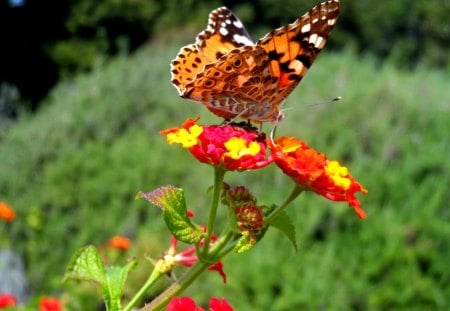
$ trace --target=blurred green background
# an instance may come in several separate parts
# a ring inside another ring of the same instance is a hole
[[[24,257],[30,295],[50,294],[63,297],[68,310],[94,310],[101,303],[91,288],[83,284],[60,282],[72,252],[87,244],[104,245],[111,236],[121,234],[132,238],[134,245],[125,257],[138,256],[140,265],[131,273],[126,292],[128,298],[145,279],[152,267],[143,255],[155,258],[167,249],[170,240],[157,208],[133,198],[139,190],[149,191],[161,185],[172,184],[184,188],[189,206],[195,211],[197,222],[205,223],[212,181],[212,169],[193,160],[185,150],[166,144],[159,131],[182,123],[186,118],[200,115],[204,124],[221,122],[199,105],[180,99],[170,82],[169,62],[183,45],[193,42],[196,34],[206,26],[209,11],[221,5],[228,5],[239,15],[255,40],[274,28],[292,21],[319,1],[204,1],[108,0],[102,1],[74,0],[65,2],[51,1],[5,1],[0,9],[2,42],[0,87],[0,199],[16,209],[17,216],[6,234],[1,233],[0,242],[9,241],[13,249]],[[450,53],[450,0],[388,1],[343,1],[341,16],[327,46],[297,89],[284,104],[287,116],[277,130],[277,135],[295,135],[348,167],[352,173],[370,192],[360,198],[369,218],[361,222],[345,203],[334,203],[309,193],[301,195],[287,211],[295,222],[300,251],[296,252],[279,231],[270,230],[263,241],[250,251],[241,255],[232,254],[223,261],[229,281],[224,286],[218,276],[208,273],[187,292],[203,304],[212,296],[225,296],[237,310],[445,310],[450,308],[450,173]],[[280,203],[291,190],[291,181],[274,166],[259,171],[227,174],[227,183],[247,185],[263,204]],[[343,96],[341,101],[329,103],[335,96]]]

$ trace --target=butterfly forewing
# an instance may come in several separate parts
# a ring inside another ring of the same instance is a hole
[[[278,77],[279,83],[279,87],[283,90],[275,100],[277,103],[281,103],[292,91],[304,76],[314,61],[317,55],[325,45],[339,14],[339,1],[328,1],[318,5],[298,19],[293,23],[277,29],[268,34],[256,43],[266,51],[269,58],[271,71],[273,76]]]
[[[198,35],[196,39],[196,43],[181,48],[177,56],[171,63],[172,82],[182,96],[187,83],[192,82],[198,73],[202,72],[205,65],[212,63],[231,50],[241,46],[253,44],[246,30],[241,22],[234,13],[225,7],[221,7],[211,12],[209,16],[209,20],[207,28]]]
[[[221,7],[211,12],[209,18],[208,27],[197,36],[196,40],[196,44],[199,50],[204,56],[212,61],[218,59],[225,54],[234,49],[246,45],[254,45],[247,31],[242,23],[232,11],[225,7]]]

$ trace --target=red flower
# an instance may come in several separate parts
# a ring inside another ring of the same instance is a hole
[[[195,301],[192,298],[188,297],[173,297],[167,307],[166,311],[204,311],[204,309],[196,305]]]
[[[222,300],[217,299],[219,298],[213,297],[210,301],[210,305],[211,311],[233,311],[234,309],[228,303],[225,298],[222,298]]]
[[[236,170],[240,171],[261,168],[266,166],[272,162],[271,157],[266,155],[267,148],[265,141],[261,139],[258,133],[250,128],[245,128],[234,125],[227,125],[219,126],[215,125],[209,126],[201,126],[196,124],[197,119],[188,119],[181,128],[174,128],[165,130],[160,133],[167,136],[167,143],[180,143],[183,147],[188,149],[195,158],[201,162],[229,170]]]
[[[43,296],[39,301],[39,310],[42,311],[62,311],[63,309],[61,301],[57,298],[45,296]]]
[[[121,236],[113,236],[108,242],[109,247],[120,250],[124,251],[128,250],[131,244],[131,240],[125,237]]]
[[[167,307],[166,311],[203,311],[204,309],[199,306],[197,306],[195,302],[192,298],[188,297],[173,297]],[[210,301],[210,311],[232,311],[234,310],[228,303],[225,298],[220,299],[213,297]]]
[[[12,222],[13,221],[15,217],[15,213],[14,209],[7,204],[3,202],[0,201],[0,219],[5,219],[5,221],[10,222]]]
[[[17,303],[17,299],[13,295],[6,293],[1,293],[0,296],[0,309],[17,306],[16,305]]]
[[[332,201],[347,201],[349,206],[353,207],[360,218],[364,219],[367,216],[360,206],[360,202],[355,196],[355,192],[369,193],[366,189],[355,180],[346,167],[341,166],[338,161],[329,161],[326,156],[309,147],[305,143],[294,138],[280,137],[274,144],[270,144],[275,163],[289,176],[299,185],[303,187],[307,190],[313,191]]]

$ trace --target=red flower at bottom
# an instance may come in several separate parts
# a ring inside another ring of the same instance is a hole
[[[61,301],[57,298],[45,296],[43,296],[39,301],[39,310],[42,311],[62,311],[63,309]]]
[[[275,163],[289,176],[299,185],[320,195],[332,201],[347,201],[349,206],[353,207],[360,218],[364,219],[367,216],[360,206],[360,202],[355,196],[356,191],[367,195],[368,191],[364,187],[355,180],[346,167],[341,166],[338,161],[331,161],[327,159],[325,155],[309,147],[302,141],[295,138],[281,137],[274,142],[270,144]]]
[[[0,296],[0,309],[5,308],[16,306],[17,302],[16,298],[12,294],[6,293],[1,293]]]
[[[189,297],[173,297],[167,307],[166,311],[205,311],[202,307],[196,305],[195,301]],[[233,311],[234,309],[228,303],[225,298],[220,299],[213,297],[210,301],[210,311]]]
[[[203,311],[204,309],[196,305],[195,301],[192,298],[188,297],[173,297],[169,304],[167,306],[166,311]]]

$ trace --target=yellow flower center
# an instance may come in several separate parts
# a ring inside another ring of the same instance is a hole
[[[279,145],[282,149],[282,152],[286,154],[287,153],[293,152],[295,151],[302,146],[301,142],[294,138],[290,138],[286,137],[280,140]]]
[[[250,142],[247,147],[247,143],[243,138],[233,137],[228,141],[224,144],[228,151],[228,152],[225,153],[225,156],[228,156],[235,160],[240,158],[246,155],[250,155],[254,156],[260,152],[261,148],[259,144],[255,142]]]
[[[198,138],[203,131],[203,127],[196,125],[194,125],[189,128],[189,131],[183,128],[179,129],[178,131],[167,134],[167,141],[169,144],[178,143],[182,144],[183,148],[189,148],[193,146],[198,143]]]
[[[348,190],[351,184],[351,179],[348,178],[348,169],[345,167],[340,165],[338,161],[328,161],[327,165],[325,167],[325,171],[328,176],[333,180],[334,184],[344,189],[344,190]]]

